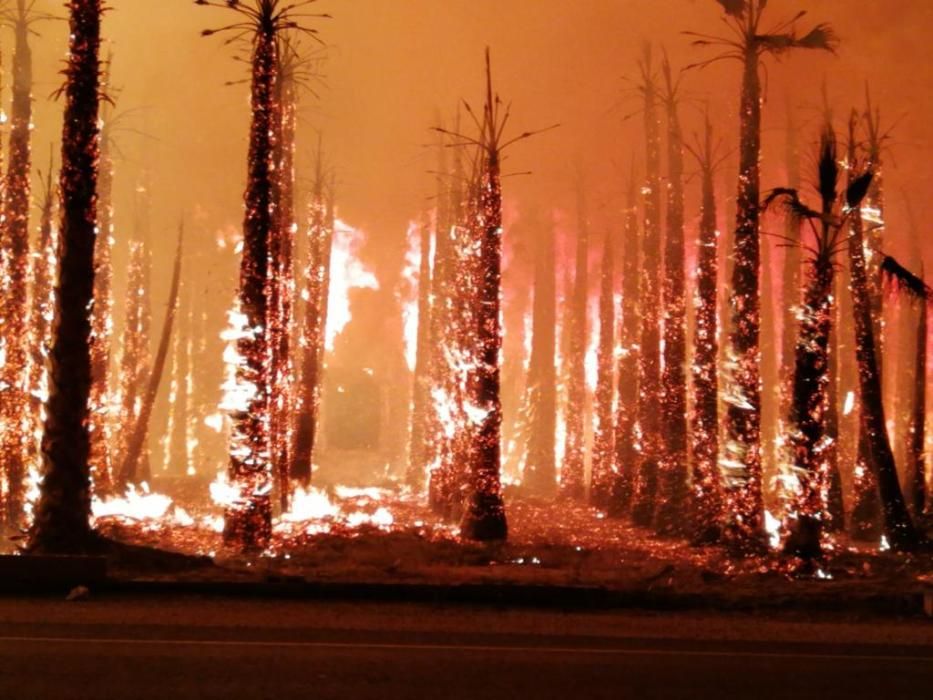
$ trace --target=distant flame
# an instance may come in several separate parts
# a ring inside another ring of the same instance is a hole
[[[332,351],[335,338],[344,328],[351,319],[349,300],[350,289],[358,288],[379,289],[379,282],[374,273],[358,258],[358,253],[365,241],[365,234],[338,219],[335,224],[330,266],[330,281],[328,301],[328,312],[326,334],[326,350]]]

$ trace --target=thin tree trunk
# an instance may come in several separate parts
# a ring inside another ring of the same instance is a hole
[[[181,280],[183,237],[183,229],[180,229],[169,294],[160,340],[145,390],[141,393],[138,416],[126,441],[125,455],[118,473],[118,482],[121,486],[140,481],[140,462],[145,450],[151,417],[171,346],[173,327],[177,314]]]
[[[24,3],[20,0],[14,29],[16,42],[13,60],[13,97],[8,169],[6,174],[2,221],[0,229],[6,262],[2,306],[2,328],[5,359],[0,374],[4,387],[0,395],[0,413],[4,426],[0,443],[0,453],[6,473],[7,497],[4,513],[0,514],[0,525],[5,520],[13,530],[24,527],[24,493],[29,435],[28,430],[30,411],[28,363],[29,359],[28,346],[30,339],[27,329],[28,296],[31,145],[32,87],[32,58],[29,43],[29,30]]]
[[[633,498],[632,517],[636,524],[646,526],[652,523],[657,494],[659,461],[662,456],[662,423],[659,408],[661,397],[661,359],[660,352],[661,308],[662,300],[660,284],[662,238],[661,233],[661,142],[657,90],[652,73],[650,49],[646,49],[643,65],[644,128],[646,141],[646,175],[644,211],[644,229],[640,299],[641,311],[641,337],[639,357],[639,391],[637,403],[640,459]]]
[[[861,217],[854,217],[853,229],[849,239],[849,250],[856,335],[856,350],[859,369],[862,429],[869,451],[868,463],[872,470],[881,498],[884,533],[891,547],[898,550],[911,550],[918,544],[919,538],[911,520],[900,487],[897,471],[886,428],[881,386],[881,379],[875,343],[875,333],[871,294],[865,257]]]
[[[621,322],[621,345],[617,367],[618,397],[615,419],[614,457],[611,492],[608,510],[610,516],[619,517],[628,512],[632,498],[639,456],[636,431],[638,402],[639,346],[639,335],[641,324],[640,288],[641,272],[640,258],[641,238],[639,234],[636,181],[633,173],[629,184],[624,221],[624,248],[622,258],[622,301],[620,310]]]
[[[611,486],[611,473],[614,450],[613,417],[615,327],[614,270],[613,249],[615,244],[611,232],[607,231],[604,243],[600,284],[599,311],[599,340],[597,358],[598,376],[595,396],[596,412],[596,425],[594,437],[590,499],[591,504],[605,510],[609,501]]]
[[[664,99],[667,113],[668,163],[667,212],[664,264],[663,302],[664,310],[664,344],[661,386],[661,401],[663,448],[659,470],[659,495],[656,506],[654,526],[663,535],[681,535],[687,531],[687,501],[688,495],[686,366],[686,301],[684,259],[684,186],[683,139],[678,110],[678,98],[666,57],[663,65],[667,87],[667,92]]]
[[[56,287],[57,319],[51,353],[50,393],[42,447],[44,458],[43,479],[31,533],[30,550],[40,552],[72,553],[87,550],[91,545],[88,404],[90,389],[90,325],[89,307],[93,299],[95,226],[97,222],[96,197],[98,158],[99,59],[101,0],[69,0],[69,53],[66,76],[61,179],[62,215],[59,276]]]
[[[523,486],[528,493],[548,497],[554,494],[556,482],[555,447],[557,399],[556,392],[556,280],[554,231],[549,223],[543,227],[541,240],[535,249],[535,270],[533,312],[532,347],[529,364],[530,424],[525,469],[523,475]]]
[[[731,302],[732,328],[726,390],[725,442],[721,462],[726,493],[726,536],[740,548],[758,548],[763,542],[764,530],[761,470],[760,422],[761,418],[760,376],[759,223],[761,130],[761,90],[757,44],[751,44],[745,52],[740,115],[740,153]]]
[[[722,519],[722,493],[718,463],[719,406],[717,361],[719,350],[717,321],[718,265],[718,251],[714,173],[714,158],[712,150],[712,128],[707,117],[705,136],[705,149],[702,155],[702,206],[696,268],[696,287],[694,303],[696,308],[696,329],[694,337],[694,357],[692,370],[694,387],[694,410],[692,422],[692,437],[693,453],[691,514],[692,540],[698,543],[710,543],[719,539]]]
[[[561,472],[560,496],[576,500],[583,499],[585,492],[585,448],[586,376],[585,361],[588,337],[587,309],[588,295],[588,262],[589,252],[588,227],[585,204],[584,183],[579,181],[577,191],[577,212],[578,218],[574,282],[568,318],[569,325],[568,332],[569,343],[567,361],[566,443]]]

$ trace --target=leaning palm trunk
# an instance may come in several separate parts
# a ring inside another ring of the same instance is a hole
[[[173,328],[177,314],[181,279],[183,240],[183,229],[180,229],[169,294],[160,340],[145,389],[140,392],[138,414],[126,439],[125,453],[117,475],[118,483],[122,486],[140,481],[140,463],[145,451],[151,417],[155,404],[171,345],[173,334]]]
[[[600,283],[599,312],[599,335],[597,355],[597,383],[595,395],[596,422],[593,446],[592,471],[590,502],[602,510],[608,505],[611,486],[611,471],[614,448],[613,420],[614,374],[615,316],[613,248],[614,242],[612,234],[608,231],[605,236]]]
[[[662,422],[658,408],[661,399],[660,312],[662,299],[659,278],[661,266],[661,143],[657,88],[652,70],[650,48],[646,48],[641,67],[642,73],[643,112],[646,147],[646,174],[644,212],[644,235],[642,245],[642,269],[639,299],[641,308],[641,339],[639,353],[639,389],[637,405],[639,441],[639,463],[632,503],[632,518],[637,525],[650,525],[654,516],[658,475],[658,467],[662,449]]]
[[[532,337],[532,349],[529,363],[528,384],[530,422],[523,485],[528,493],[544,496],[553,496],[556,482],[555,445],[557,401],[555,360],[556,340],[556,295],[555,244],[553,228],[547,224],[542,233],[542,239],[535,249],[535,270]]]
[[[722,495],[717,462],[718,452],[719,412],[717,360],[719,351],[717,320],[718,250],[714,180],[715,168],[712,140],[712,128],[707,114],[703,150],[696,154],[701,168],[702,178],[701,192],[702,204],[696,268],[696,287],[694,301],[696,312],[696,327],[694,335],[694,354],[692,370],[694,390],[694,408],[692,416],[692,482],[691,517],[692,540],[698,543],[710,543],[719,539],[722,514]]]
[[[663,280],[664,336],[663,367],[661,383],[661,414],[664,446],[659,467],[658,497],[654,525],[659,533],[669,535],[684,534],[686,526],[688,489],[686,377],[686,303],[684,257],[684,186],[683,139],[679,116],[677,86],[672,77],[669,63],[665,55],[663,66],[666,85],[664,100],[667,115],[668,162],[667,214]]]
[[[44,457],[43,478],[31,533],[30,549],[34,551],[70,553],[85,550],[91,545],[88,404],[90,385],[90,320],[88,311],[93,298],[95,229],[97,220],[96,195],[98,156],[99,59],[101,0],[70,0],[68,4],[70,33],[63,134],[60,184],[62,213],[60,266],[56,288],[57,317],[51,352],[50,392],[42,448]]]
[[[571,301],[568,311],[568,316],[567,396],[565,420],[566,426],[566,444],[560,478],[560,493],[562,497],[581,501],[585,492],[584,470],[585,466],[585,426],[586,380],[585,359],[588,335],[587,312],[588,290],[588,265],[589,247],[583,183],[578,181],[577,196],[577,210],[578,219],[576,245],[575,271]]]
[[[868,464],[878,485],[881,501],[884,533],[891,547],[898,550],[911,550],[918,544],[919,538],[908,513],[899,484],[897,470],[886,427],[879,366],[875,343],[875,335],[870,288],[864,250],[862,217],[855,216],[853,220],[852,232],[849,239],[849,251],[856,336],[856,351],[859,368],[862,431],[868,450]]]
[[[31,337],[27,332],[27,293],[29,265],[29,238],[32,94],[32,59],[28,38],[29,34],[25,6],[21,0],[14,28],[16,41],[13,63],[14,80],[13,85],[12,123],[9,145],[9,164],[6,176],[3,218],[0,228],[4,250],[5,268],[2,308],[2,337],[5,359],[0,375],[4,384],[0,397],[0,416],[3,422],[0,450],[7,483],[5,509],[0,515],[0,525],[5,520],[11,528],[20,528],[24,523],[24,496],[25,468],[29,437],[30,411],[28,363],[29,359],[28,346]]]

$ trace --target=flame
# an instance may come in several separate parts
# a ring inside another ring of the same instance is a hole
[[[403,285],[399,292],[399,296],[402,308],[404,346],[406,363],[410,371],[414,370],[417,357],[417,341],[419,318],[420,270],[421,261],[420,240],[420,225],[413,221],[409,223],[406,236],[407,244],[402,272]]]
[[[92,520],[108,517],[132,521],[155,521],[161,524],[169,524],[181,526],[191,526],[196,521],[182,508],[173,504],[172,499],[166,495],[151,492],[147,483],[143,482],[138,489],[132,484],[128,486],[126,493],[123,497],[113,497],[102,500],[95,497],[92,501]]]
[[[335,223],[330,264],[330,281],[327,305],[328,310],[326,334],[326,349],[332,352],[334,340],[351,319],[349,300],[349,290],[356,288],[366,288],[376,290],[380,288],[379,282],[374,273],[358,258],[358,253],[365,241],[365,234],[338,219]]]

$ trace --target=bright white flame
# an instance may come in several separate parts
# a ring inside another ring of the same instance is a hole
[[[855,391],[848,391],[845,398],[843,410],[843,415],[849,415],[852,411],[854,407],[855,403]]]
[[[328,312],[326,334],[326,350],[332,351],[334,340],[351,319],[349,300],[350,289],[358,288],[379,289],[379,283],[374,273],[359,259],[358,254],[365,240],[365,234],[361,231],[353,228],[338,219],[335,224],[330,265],[330,278],[328,300]]]

